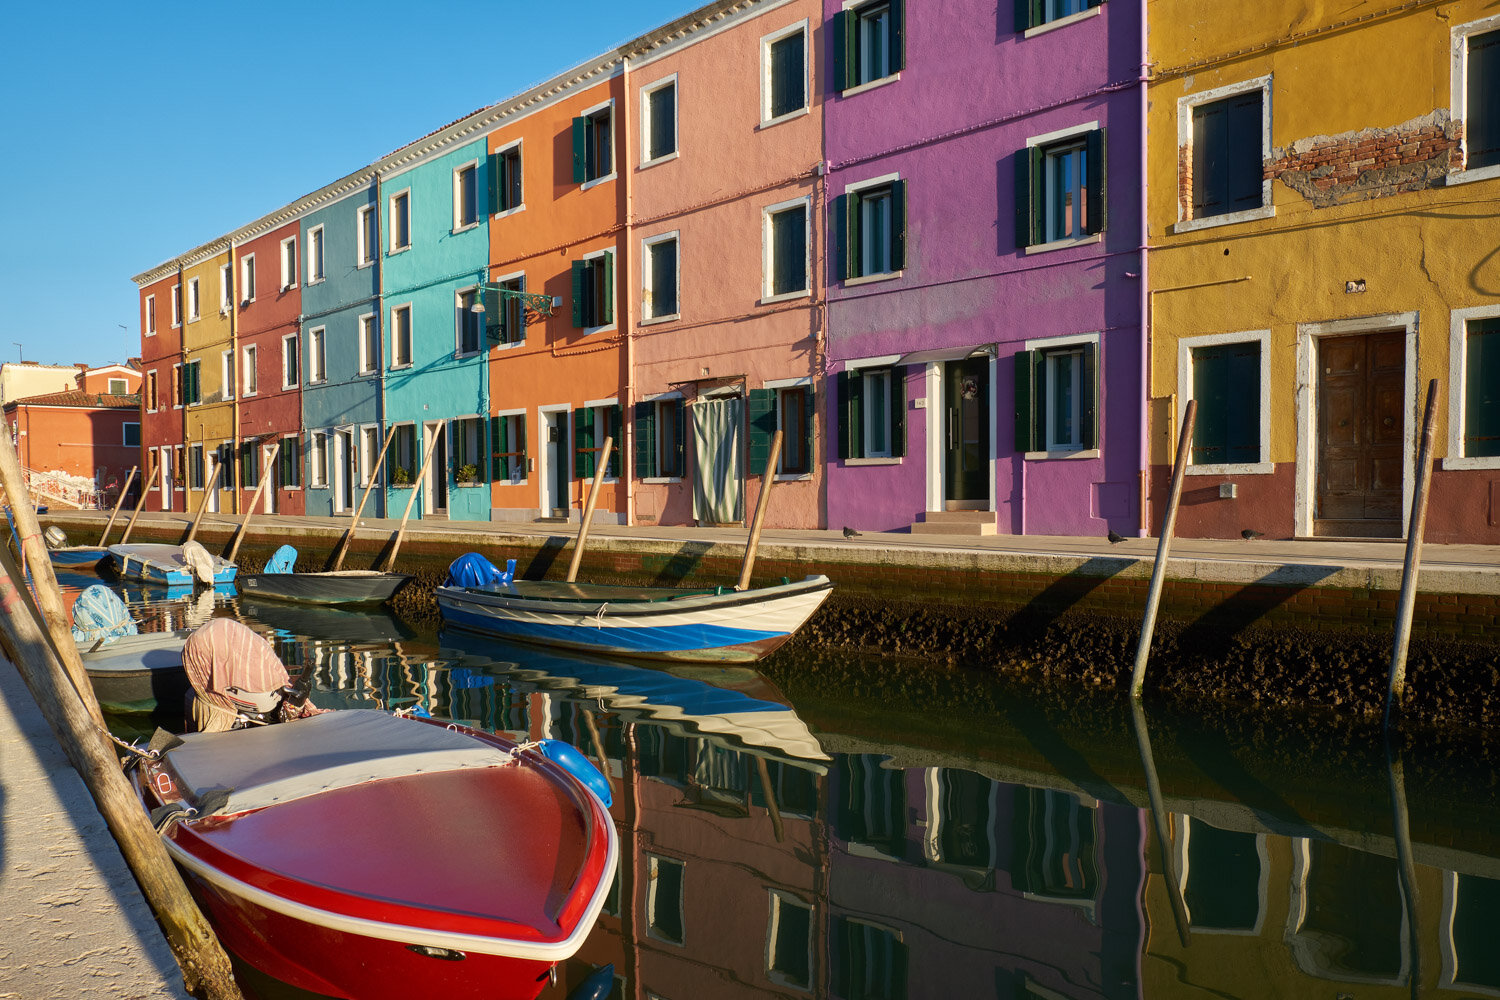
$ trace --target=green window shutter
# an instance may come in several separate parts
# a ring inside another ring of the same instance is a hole
[[[804,428],[804,444],[807,467],[811,471],[814,461],[814,429],[815,425],[814,408],[816,395],[812,386],[806,386],[804,389],[805,395],[803,411],[805,415]]]
[[[603,270],[602,284],[603,288],[600,314],[600,325],[608,325],[614,321],[614,253],[606,251],[598,260]]]
[[[588,268],[585,261],[572,261],[571,267],[572,317],[573,326],[577,328],[584,328],[584,309],[585,279]]]
[[[776,428],[776,389],[751,389],[748,394],[748,475],[757,476],[763,472],[769,459],[771,444]]]
[[[840,195],[834,199],[834,230],[837,278],[844,279],[852,277],[849,266],[852,253],[849,236],[848,217],[848,203],[850,195]]]
[[[607,434],[613,439],[611,452],[607,467],[607,476],[618,479],[621,473],[622,465],[621,457],[625,444],[623,436],[623,407],[619,404],[614,404],[607,409]],[[602,439],[600,444],[602,448]]]
[[[504,435],[504,417],[492,416],[489,419],[490,448],[491,458],[491,481],[498,481],[507,477],[506,464],[500,453],[503,447]]]
[[[1022,251],[1037,242],[1035,238],[1036,225],[1033,210],[1033,188],[1041,186],[1036,184],[1033,175],[1033,149],[1023,148],[1014,155],[1015,171],[1015,203],[1017,248]]]
[[[671,400],[675,433],[675,444],[673,450],[673,455],[675,475],[681,476],[685,474],[685,439],[686,407],[683,401],[679,399]]]
[[[856,370],[839,373],[839,401],[840,458],[863,458],[864,442],[863,438],[864,380],[861,372]]]
[[[1101,6],[1104,0],[1087,0],[1087,6],[1090,8]]]
[[[832,27],[834,40],[832,89],[839,92],[849,88],[850,84],[849,80],[854,62],[852,18],[849,11],[841,10],[834,15]]]
[[[496,288],[486,288],[481,291],[480,298],[485,308],[484,319],[486,340],[489,345],[495,345],[502,342],[502,324],[504,300]]]
[[[575,478],[592,479],[596,465],[595,448],[595,414],[593,408],[585,407],[573,411],[575,463]]]
[[[516,454],[512,460],[516,463],[514,471],[524,477],[529,475],[528,458],[527,418],[525,414],[517,414],[507,419],[510,426],[514,427],[513,434],[516,444]]]
[[[574,182],[581,184],[587,180],[587,145],[589,120],[585,117],[577,117],[572,120],[572,147],[573,161],[572,178]]]
[[[657,443],[656,426],[657,402],[650,402],[636,402],[635,407],[634,430],[635,474],[638,478],[651,478],[657,476],[656,447]]]
[[[892,457],[900,457],[905,455],[906,436],[905,427],[906,393],[905,367],[895,367],[890,370],[890,448]]]
[[[892,271],[898,271],[906,267],[906,180],[896,180],[891,183],[891,196],[890,258]]]
[[[1016,0],[1016,32],[1023,32],[1042,23],[1042,13],[1041,9],[1043,0]]]
[[[1101,128],[1089,134],[1086,147],[1087,188],[1086,195],[1086,233],[1093,234],[1103,232],[1106,226],[1106,155],[1105,130]]]
[[[1462,455],[1466,457],[1500,457],[1500,319],[1483,319],[1467,323],[1464,396],[1463,448]]]
[[[1014,357],[1015,450],[1023,453],[1037,450],[1035,446],[1035,409],[1033,401],[1034,376],[1036,360],[1036,351],[1017,351]]]
[[[1088,450],[1098,447],[1098,345],[1086,345],[1082,352],[1081,361],[1080,386],[1081,390],[1080,409],[1081,432],[1080,436],[1082,448]]]
[[[889,4],[890,30],[889,46],[890,50],[890,69],[892,73],[900,72],[904,67],[904,19],[903,0],[890,0]]]

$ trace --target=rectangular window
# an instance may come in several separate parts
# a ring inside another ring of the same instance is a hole
[[[840,459],[891,458],[903,456],[905,443],[904,413],[905,407],[905,385],[894,369],[886,367],[858,368],[838,374],[838,390]]]
[[[577,328],[595,328],[609,325],[614,322],[613,309],[613,285],[614,273],[612,252],[607,252],[574,262],[571,267],[571,280],[573,300],[573,326]]]
[[[788,207],[774,207],[766,211],[765,251],[766,259],[764,294],[767,298],[804,293],[808,290],[808,206],[805,200]]]
[[[296,436],[289,436],[281,438],[281,447],[278,453],[277,485],[282,488],[296,488],[301,486],[301,458],[300,439]]]
[[[380,431],[379,427],[371,425],[360,428],[360,485],[365,488],[370,485],[375,463],[381,449]]]
[[[572,123],[573,179],[575,183],[588,183],[613,174],[612,143],[612,106],[606,106],[574,119]]]
[[[844,10],[835,15],[834,32],[836,36],[834,58],[835,89],[843,91],[894,76],[904,67],[902,0],[872,0]]]
[[[200,283],[198,277],[188,279],[187,312],[189,321],[195,321],[201,318]]]
[[[202,490],[205,479],[204,456],[204,447],[200,444],[194,444],[188,448],[188,489]]]
[[[120,395],[128,394],[128,382],[124,379],[119,379],[111,378],[107,380],[107,390],[109,394]]]
[[[324,241],[324,227],[320,225],[310,229],[308,233],[307,280],[309,284],[324,280],[325,276]]]
[[[297,246],[296,237],[290,237],[280,243],[281,278],[280,287],[283,292],[296,286],[298,273]]]
[[[155,299],[154,295],[148,295],[145,301],[145,331],[147,336],[154,336],[156,333],[156,316]]]
[[[1192,396],[1198,402],[1190,459],[1191,465],[1215,465],[1259,462],[1261,457],[1260,414],[1261,345],[1259,340],[1191,348]]]
[[[256,263],[254,254],[250,254],[241,259],[241,281],[242,303],[249,303],[255,301],[256,293]]]
[[[676,76],[642,88],[642,135],[643,163],[649,163],[669,157],[677,152]]]
[[[322,431],[314,431],[309,433],[309,486],[313,488],[327,487],[328,482],[327,442],[328,438],[327,433]]]
[[[512,211],[523,207],[522,163],[521,143],[516,143],[490,156],[491,188],[495,201],[494,212],[499,213]]]
[[[812,908],[799,900],[772,890],[770,894],[770,917],[767,935],[767,970],[775,981],[801,989],[807,989],[811,987]]]
[[[484,481],[485,467],[483,445],[484,423],[481,417],[456,418],[452,423],[453,473],[455,482],[459,484],[476,484]]]
[[[527,478],[527,456],[526,415],[522,412],[491,417],[491,478],[497,482],[521,482]]]
[[[479,196],[477,180],[478,171],[476,166],[470,165],[458,169],[454,173],[454,231],[476,224],[479,220]]]
[[[404,191],[393,196],[390,200],[390,250],[394,252],[410,247],[410,198],[409,191]]]
[[[159,404],[158,387],[158,374],[156,370],[149,371],[146,377],[145,410],[152,411],[157,409]]]
[[[1102,5],[1103,0],[1016,0],[1016,31],[1021,32],[1068,17],[1082,13],[1088,10]]]
[[[135,448],[140,446],[140,422],[125,422],[123,425],[122,446]]]
[[[391,313],[392,336],[392,347],[391,368],[410,366],[412,355],[412,330],[411,307],[407,305],[393,308]]]
[[[321,327],[308,330],[308,375],[307,380],[309,384],[321,383],[326,380],[326,329]]]
[[[636,475],[642,479],[657,478],[681,478],[685,472],[684,433],[685,407],[680,397],[637,402],[635,408],[635,441]]]
[[[613,442],[605,475],[608,479],[618,478],[622,464],[619,454],[624,441],[622,433],[622,408],[616,404],[581,407],[573,411],[574,478],[586,480],[593,479],[606,436],[612,438]]]
[[[258,387],[257,350],[256,346],[250,345],[243,349],[242,358],[243,394],[247,396],[256,394]]]
[[[1096,416],[1098,353],[1098,341],[1074,342],[1016,352],[1015,359],[1016,450],[1023,452],[1072,452],[1097,448],[1098,430]]]
[[[784,437],[776,474],[792,476],[810,473],[813,441],[813,393],[810,384],[750,390],[748,400],[749,429],[748,442],[749,472],[759,476],[766,468],[775,431],[781,430]],[[888,456],[890,432],[888,425],[878,431],[879,446],[885,448]]]
[[[357,262],[360,267],[367,266],[373,263],[377,245],[375,206],[367,205],[359,208],[356,215]]]
[[[1467,40],[1466,85],[1466,105],[1464,111],[1464,140],[1465,150],[1464,169],[1469,170],[1500,164],[1500,30],[1469,36]]]
[[[1183,816],[1179,832],[1178,850],[1186,862],[1178,868],[1183,872],[1183,894],[1193,929],[1243,932],[1254,932],[1261,924],[1260,892],[1262,869],[1256,834],[1221,829],[1194,817]]]
[[[683,912],[684,882],[685,866],[682,862],[648,854],[648,884],[646,904],[647,927],[651,937],[681,946],[685,939]]]
[[[1031,143],[1016,155],[1018,245],[1022,248],[1078,239],[1104,230],[1104,129],[1091,128],[1080,132],[1072,132],[1054,140],[1042,139]]]
[[[173,285],[171,292],[171,324],[174,329],[181,325],[181,307],[182,301],[180,285]]]
[[[181,408],[184,404],[184,389],[183,364],[174,364],[172,371],[172,403],[174,408]]]
[[[804,27],[799,26],[786,32],[763,41],[763,96],[762,119],[767,122],[774,121],[807,108],[807,35]]]
[[[300,382],[300,364],[298,338],[294,333],[283,338],[283,349],[282,353],[283,369],[282,389],[296,388]]]
[[[1263,91],[1258,89],[1192,107],[1192,218],[1201,218],[1261,208],[1263,204]]]
[[[1080,801],[1076,795],[1062,790],[1014,786],[1015,792],[1013,803],[1011,872],[1013,884],[1018,891],[1046,898],[1064,900],[1092,900],[1101,889],[1097,857],[1097,816],[1095,808]]]
[[[905,181],[895,179],[851,189],[835,200],[835,208],[840,274],[847,279],[900,272],[905,266]]]
[[[394,437],[387,456],[387,474],[391,483],[398,486],[412,485],[419,470],[419,457],[416,450],[416,430],[414,424],[400,424],[390,430]]]
[[[245,440],[240,443],[240,468],[241,486],[246,489],[254,489],[260,485],[261,448],[259,442],[255,440]]]
[[[375,314],[365,314],[359,318],[358,348],[359,352],[359,375],[374,374],[378,369],[380,353],[380,336]]]
[[[226,262],[219,267],[219,282],[220,288],[219,307],[221,315],[226,315],[234,303],[233,292],[233,269],[232,264]]]
[[[473,308],[477,301],[477,293],[475,289],[468,289],[458,293],[456,297],[456,337],[457,353],[462,356],[479,352],[483,321],[482,313],[476,313]]]
[[[233,349],[223,351],[221,357],[221,378],[222,394],[221,399],[233,399],[235,387],[237,383],[235,368],[235,361]]]
[[[1465,340],[1463,416],[1463,457],[1500,457],[1500,318],[1471,320],[1467,323]]]
[[[878,998],[882,1000],[907,1000],[908,948],[896,932],[840,915],[834,918],[831,964],[832,992],[841,997]]]
[[[518,276],[495,282],[493,291],[486,293],[486,335],[491,344],[519,343],[525,341],[525,306],[520,296],[525,290],[524,276]]]
[[[183,401],[187,406],[201,402],[200,360],[194,360],[183,364]]]
[[[645,320],[668,318],[677,315],[679,311],[678,290],[678,240],[676,233],[643,242],[645,259],[642,315]]]

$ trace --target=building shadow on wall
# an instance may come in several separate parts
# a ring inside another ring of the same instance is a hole
[[[1123,570],[1136,564],[1137,559],[1095,556],[1088,559],[1065,575],[1057,579],[1038,593],[1016,612],[1011,622],[1017,627],[1024,630],[1044,631],[1100,586],[1116,576]]]
[[[1318,582],[1338,572],[1340,568],[1304,565],[1281,566],[1229,595],[1183,630],[1178,640],[1179,648],[1193,651],[1194,655],[1207,659],[1223,654],[1245,629]]]

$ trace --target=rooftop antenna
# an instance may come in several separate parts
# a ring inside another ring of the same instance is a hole
[[[22,356],[22,342],[13,342],[14,346],[16,346],[18,350],[18,362],[24,363],[24,360]]]

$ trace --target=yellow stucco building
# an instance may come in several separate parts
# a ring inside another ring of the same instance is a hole
[[[1428,380],[1438,380],[1435,453],[1427,540],[1500,543],[1500,144],[1500,10],[1492,1],[1148,0],[1149,39],[1147,239],[1151,353],[1148,381],[1153,529],[1160,524],[1176,438],[1189,400],[1197,399],[1197,415],[1177,531],[1190,536],[1404,536],[1413,493]]]
[[[206,498],[209,510],[232,510],[237,463],[232,460],[235,437],[235,392],[233,323],[236,312],[237,264],[228,244],[209,248],[207,255],[181,268],[182,324],[182,357],[173,374],[173,399],[182,405],[184,450],[178,477],[185,487],[186,511],[197,511]],[[204,493],[220,460],[225,462],[214,492]]]

